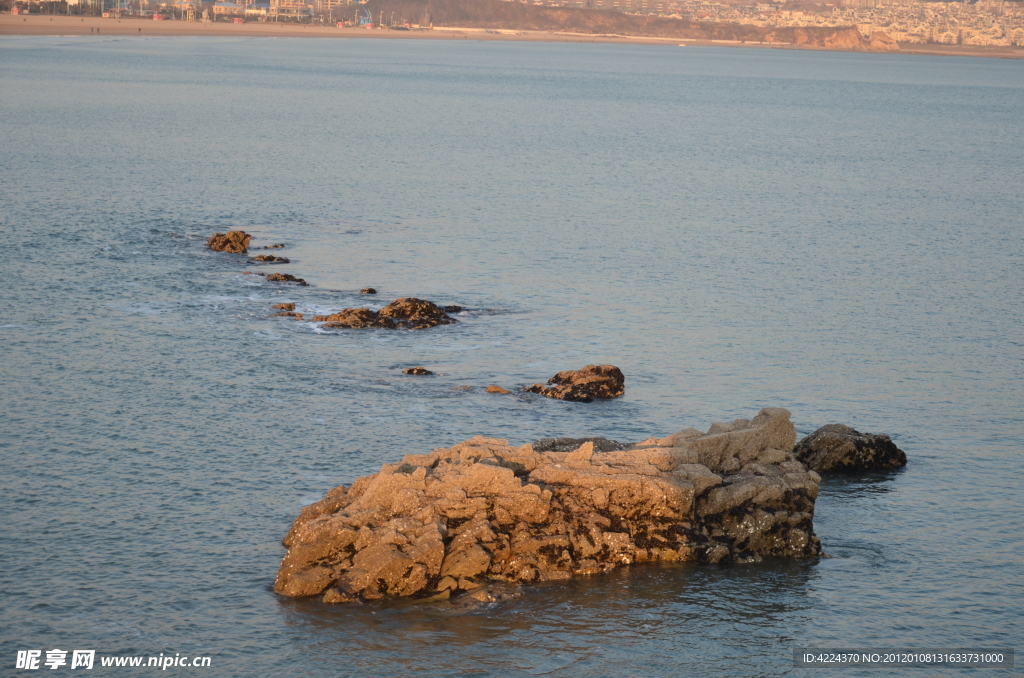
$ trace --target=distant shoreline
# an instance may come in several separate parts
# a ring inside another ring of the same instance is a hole
[[[465,40],[589,43],[718,46],[742,48],[764,48],[812,51],[846,51],[799,47],[794,45],[682,39],[615,35],[591,35],[565,32],[496,30],[450,27],[430,29],[390,30],[372,30],[358,27],[342,28],[328,26],[275,23],[249,23],[161,21],[131,17],[116,19],[94,17],[2,14],[0,18],[0,35],[15,36],[134,36],[155,37],[188,36],[232,37],[300,37],[323,38]],[[952,45],[900,44],[900,50],[885,54],[982,57],[989,58],[1024,59],[1024,47],[983,47]]]

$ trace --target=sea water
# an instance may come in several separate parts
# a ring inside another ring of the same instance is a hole
[[[0,39],[0,230],[3,264],[0,340],[2,664],[7,675],[19,650],[94,649],[99,655],[210,656],[215,676],[654,676],[818,675],[792,663],[799,648],[1012,648],[1021,646],[1024,602],[1024,424],[1024,182],[1024,66],[1009,60],[666,46],[371,40],[51,38]],[[283,537],[302,506],[386,463],[482,434],[521,444],[543,437],[600,435],[626,442],[755,414],[763,406],[788,407],[801,437],[829,422],[890,435],[910,458],[904,471],[824,480],[814,522],[828,559],[721,566],[634,566],[608,575],[528,588],[520,599],[498,606],[376,604],[340,606],[279,598],[272,590]],[[270,314],[274,303],[294,302],[305,317],[346,307],[383,304],[404,295],[464,306],[456,324],[423,331],[335,331]],[[627,375],[624,398],[585,405],[521,394],[521,387],[591,363],[614,363]],[[204,247],[208,235],[242,228],[291,264],[260,267]],[[245,271],[295,273],[308,287],[270,283]],[[862,669],[844,675],[903,675],[901,670]],[[436,376],[406,377],[401,370],[420,364]]]

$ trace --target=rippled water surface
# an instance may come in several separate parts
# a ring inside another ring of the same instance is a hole
[[[818,675],[792,666],[792,651],[804,647],[1021,647],[1024,602],[1024,424],[1024,183],[1024,69],[1019,61],[732,49],[432,41],[31,38],[0,40],[0,233],[3,250],[0,340],[2,663],[11,672],[16,649],[93,648],[104,654],[211,654],[216,676],[653,676]],[[901,473],[825,481],[815,524],[830,559],[735,566],[633,567],[603,577],[531,588],[519,600],[492,608],[391,603],[351,608],[280,599],[271,591],[284,533],[303,505],[385,463],[484,433],[519,444],[557,434],[634,440],[754,414],[762,406],[789,407],[801,436],[832,421],[891,435],[911,460]],[[380,289],[376,305],[409,295],[465,306],[458,324],[420,332],[324,331],[307,322],[269,317],[271,304],[291,300],[306,314],[365,303],[364,286]],[[516,394],[516,388],[589,363],[614,363],[628,376],[624,399],[578,405]],[[258,246],[284,242],[291,263],[271,269],[305,277],[310,287],[283,286],[249,274],[244,257],[205,250],[206,236],[243,227]],[[439,373],[424,379],[400,374],[416,364]],[[491,382],[514,390],[509,396],[482,392]],[[831,673],[884,676],[882,669]]]

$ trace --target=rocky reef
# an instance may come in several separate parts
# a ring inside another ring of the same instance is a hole
[[[367,308],[349,308],[327,315],[319,315],[312,317],[315,322],[324,322],[323,327],[349,329],[379,328],[384,329],[423,329],[459,322],[447,315],[446,311],[433,302],[416,298],[407,297],[398,299],[378,311]]]
[[[707,433],[690,428],[660,439],[652,438],[634,445],[588,440],[574,447],[560,438],[550,451],[539,451],[531,444],[513,448],[504,440],[479,437],[427,454],[411,454],[373,474],[329,491],[323,500],[305,508],[282,543],[287,547],[274,587],[282,596],[321,596],[325,602],[368,600],[391,596],[426,597],[475,590],[494,582],[535,582],[595,574],[625,565],[650,561],[746,562],[766,556],[809,557],[821,552],[811,524],[820,477],[797,462],[791,452],[796,437],[788,410],[763,409],[754,419],[713,425]]]
[[[794,449],[795,457],[809,468],[820,473],[852,472],[893,470],[907,465],[907,455],[895,445],[888,435],[861,433],[850,427],[840,424],[830,424],[820,428],[813,433],[798,442]]]
[[[252,236],[242,231],[229,231],[227,234],[217,233],[210,237],[207,243],[208,247],[212,250],[241,254],[247,253]]]
[[[595,398],[608,399],[621,396],[624,392],[624,376],[618,368],[612,365],[588,365],[577,371],[570,370],[560,371],[547,382],[548,386],[537,384],[527,387],[524,390],[551,398],[579,402],[592,402]]]

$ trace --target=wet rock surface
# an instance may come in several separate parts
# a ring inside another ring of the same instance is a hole
[[[499,386],[493,384],[486,387],[485,391],[488,393],[503,394],[509,394],[510,391]]]
[[[605,452],[625,450],[632,447],[632,443],[622,443],[601,437],[592,437],[588,438],[546,438],[536,441],[532,444],[535,451],[540,452],[570,452],[578,448],[585,443],[589,442],[593,444],[595,452]]]
[[[210,237],[207,244],[211,250],[242,254],[247,253],[252,236],[242,231],[229,231],[227,234],[217,233]]]
[[[432,302],[415,298],[399,298],[378,311],[366,308],[355,308],[345,309],[329,315],[314,316],[313,320],[325,323],[324,327],[357,329],[366,328],[397,329],[422,329],[459,322],[455,319],[450,317],[438,306]]]
[[[282,303],[273,305],[271,308],[284,311],[294,311],[296,307],[296,304],[292,302]]]
[[[861,433],[850,427],[840,424],[831,424],[822,427],[798,442],[794,449],[794,456],[809,468],[820,473],[832,473],[893,470],[905,466],[907,462],[906,454],[895,445],[888,435]]]
[[[578,371],[568,370],[559,372],[547,382],[547,386],[536,384],[525,388],[524,390],[551,398],[579,402],[590,402],[596,399],[608,399],[621,396],[624,392],[624,376],[618,368],[612,365],[588,365]]]
[[[247,263],[290,263],[290,259],[283,257],[279,257],[272,255],[268,255],[258,255],[250,259]]]
[[[421,366],[414,367],[403,369],[403,374],[410,375],[434,375],[435,373]]]
[[[367,287],[360,290],[361,295],[362,294],[368,294],[372,295],[377,294],[377,290],[376,289],[371,287]]]
[[[821,552],[811,524],[820,476],[804,468],[791,454],[795,433],[786,409],[763,409],[754,419],[714,425],[707,434],[690,428],[660,439],[653,438],[620,450],[621,444],[588,440],[568,452],[569,442],[550,444],[552,451],[539,451],[532,445],[512,447],[502,440],[479,437],[427,454],[410,454],[374,474],[329,491],[323,500],[304,508],[284,540],[287,550],[275,583],[275,591],[286,596],[321,596],[325,602],[348,602],[394,596],[434,597],[464,591],[462,600],[477,594],[483,603],[501,599],[493,583],[550,581],[600,573],[623,565],[651,561],[751,561],[766,556],[807,557]]]

